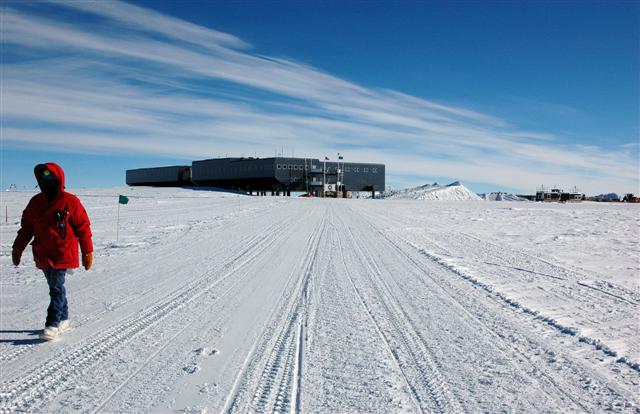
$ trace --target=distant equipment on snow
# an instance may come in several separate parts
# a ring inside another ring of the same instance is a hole
[[[557,188],[553,188],[549,190],[541,186],[536,192],[536,196],[535,200],[545,202],[579,202],[585,199],[585,195],[581,193],[575,188],[571,191],[567,192],[563,190]]]

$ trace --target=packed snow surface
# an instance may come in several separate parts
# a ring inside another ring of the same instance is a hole
[[[428,184],[416,187],[399,190],[392,190],[384,192],[382,196],[386,199],[405,200],[441,200],[445,201],[478,200],[482,200],[479,196],[457,181],[448,185]]]
[[[95,244],[94,269],[67,274],[67,286],[72,330],[53,343],[42,343],[36,337],[44,322],[48,298],[46,283],[27,250],[19,267],[12,266],[9,251],[19,224],[20,214],[33,192],[2,192],[2,208],[7,207],[9,223],[0,225],[1,246],[0,313],[0,410],[36,412],[301,412],[328,413],[359,412],[637,412],[640,405],[639,286],[639,205],[598,203],[569,204],[448,202],[444,201],[313,199],[251,196],[181,189],[120,188],[76,191],[91,217]],[[120,207],[120,231],[116,241],[117,194],[129,195],[130,203]]]

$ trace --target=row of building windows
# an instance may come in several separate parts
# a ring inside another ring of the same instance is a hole
[[[362,172],[365,173],[370,173],[368,172],[375,173],[373,174],[378,173],[378,168],[374,167],[371,168],[367,167],[362,167]],[[354,168],[349,167],[345,167],[344,170],[345,173],[349,173],[352,172],[352,168],[354,173],[359,173],[361,169],[361,167],[352,167]]]
[[[300,171],[309,169],[309,165],[286,164],[277,164],[277,169],[292,170],[300,170]]]
[[[209,171],[216,173],[245,172],[256,171],[268,171],[273,170],[273,164],[258,164],[256,165],[232,165],[223,167],[219,167],[209,168]]]
[[[264,171],[273,170],[273,165],[266,164],[264,165],[232,165],[231,168],[227,167],[210,168],[210,171],[218,173],[245,171]],[[315,168],[315,166],[308,165],[288,164],[277,164],[276,168],[279,170],[288,170],[301,171]],[[345,166],[342,172],[349,173],[359,173],[361,172],[366,173],[370,172],[376,174],[378,173],[378,167],[355,167]],[[335,168],[328,167],[326,172],[331,172],[335,170]]]
[[[277,169],[290,170],[309,170],[309,165],[281,164],[277,164]],[[362,173],[368,173],[370,172],[375,174],[379,172],[377,167],[368,168],[370,167],[362,167]],[[353,173],[359,173],[361,169],[360,167],[353,167]],[[348,167],[344,167],[344,173],[348,173],[352,172],[350,167],[346,166]],[[334,169],[330,167],[326,169],[329,172]]]

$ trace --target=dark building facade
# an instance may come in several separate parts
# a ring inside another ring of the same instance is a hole
[[[151,186],[165,187],[185,186],[192,185],[191,176],[191,166],[186,165],[180,166],[173,166],[135,169],[126,171],[126,181],[127,185]]]
[[[222,158],[194,161],[190,169],[189,178],[191,185],[219,187],[251,192],[278,192],[288,193],[294,191],[320,195],[327,193],[344,193],[354,191],[382,192],[385,187],[385,164],[334,162],[308,158],[272,157],[274,158]],[[172,185],[165,179],[174,175],[184,179],[186,173],[172,170],[179,167],[163,167],[127,171],[127,185]],[[185,186],[184,180],[175,179],[174,186]],[[163,184],[154,184],[159,181]]]

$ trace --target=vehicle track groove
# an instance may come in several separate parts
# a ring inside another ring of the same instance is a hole
[[[240,380],[234,387],[226,412],[274,412],[283,413],[291,411],[301,412],[299,393],[302,392],[299,381],[301,375],[303,361],[301,353],[304,342],[300,337],[305,319],[306,296],[318,253],[318,247],[325,230],[325,218],[324,213],[307,240],[302,261],[291,273],[290,280],[296,284],[292,292],[285,294],[283,303],[269,320],[276,321],[275,326],[268,327],[262,335],[258,346],[239,375]]]
[[[354,235],[349,225],[343,223],[343,227],[356,251],[359,260],[370,276],[372,282],[371,286],[383,307],[386,320],[389,324],[391,342],[396,342],[400,352],[393,352],[401,368],[409,380],[410,387],[420,405],[422,411],[431,412],[463,412],[462,407],[454,395],[448,388],[438,368],[428,347],[417,331],[415,326],[402,306],[393,296],[385,281],[382,272],[374,261],[368,260],[372,255]],[[418,381],[412,380],[412,375],[407,375],[407,370],[418,377]],[[410,362],[402,361],[404,357],[408,358]]]
[[[60,360],[47,361],[20,378],[0,385],[0,412],[30,409],[31,405],[43,402],[63,383],[80,369],[98,361],[101,355],[111,352],[128,341],[141,332],[156,324],[161,320],[203,295],[260,255],[267,247],[279,237],[269,237],[270,234],[283,235],[277,232],[268,232],[263,236],[254,236],[246,246],[220,269],[209,270],[192,282],[143,311],[117,324],[95,339],[71,351],[67,350]],[[288,219],[282,219],[275,227],[285,227]],[[227,272],[218,278],[212,278],[217,272]]]
[[[392,240],[388,234],[375,227],[370,220],[364,219],[367,224],[383,238],[400,254],[405,257],[410,265],[433,281],[447,297],[449,297],[457,307],[478,323],[489,334],[509,348],[520,355],[531,367],[533,371],[537,373],[552,385],[554,389],[573,403],[582,410],[589,411],[587,407],[580,399],[575,397],[572,392],[568,391],[550,374],[539,366],[534,365],[530,360],[530,357],[512,343],[505,340],[503,336],[496,334],[492,328],[486,325],[483,319],[476,316],[462,304],[458,298],[450,293],[444,286],[429,273],[424,271],[424,266],[400,247],[396,241]],[[615,400],[621,398],[629,399],[623,391],[617,389],[605,379],[594,373],[590,376],[601,377],[597,379],[603,395],[609,394]],[[397,236],[410,247],[416,249],[413,244]],[[447,267],[441,267],[444,271],[453,272]],[[574,368],[578,370],[584,370],[579,364]],[[595,388],[599,385],[595,383],[591,386]],[[425,283],[418,278],[417,281]],[[526,340],[530,342],[531,338]]]

